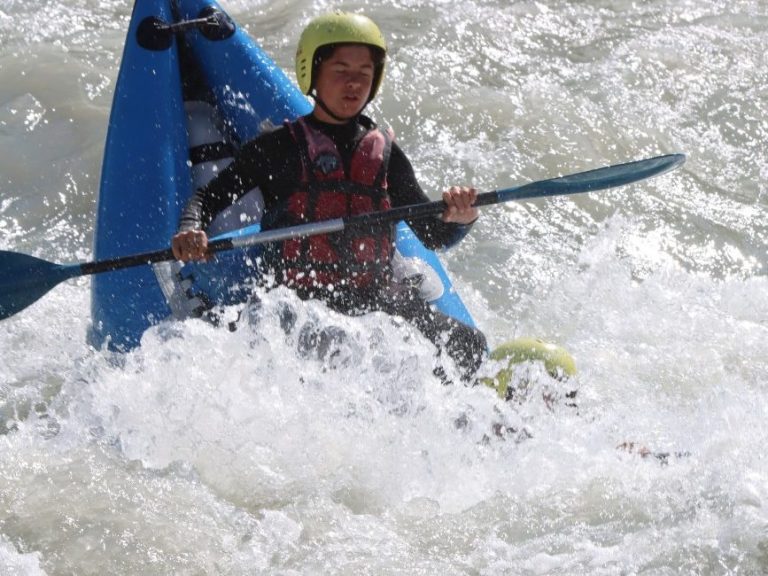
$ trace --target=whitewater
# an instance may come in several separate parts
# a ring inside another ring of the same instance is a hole
[[[565,387],[536,366],[527,368],[528,394],[504,403],[487,387],[444,386],[434,374],[434,346],[403,321],[380,314],[348,319],[281,289],[261,295],[262,305],[226,311],[239,324],[234,332],[198,320],[166,321],[150,329],[131,353],[117,354],[89,347],[90,281],[85,277],[61,284],[28,309],[0,323],[0,575],[236,575],[275,574],[574,575],[765,574],[768,570],[768,249],[768,4],[761,0],[535,1],[473,0],[290,1],[222,0],[222,5],[292,77],[295,42],[309,19],[334,8],[363,12],[379,23],[391,47],[383,89],[369,114],[392,127],[432,199],[453,183],[491,190],[662,154],[682,152],[689,158],[680,170],[638,184],[585,195],[512,203],[485,209],[466,241],[440,255],[468,307],[492,346],[523,335],[559,342],[575,357],[580,375]],[[132,4],[130,0],[3,0],[0,6],[0,248],[64,263],[89,260],[108,115]],[[304,344],[322,330],[344,334],[327,355]],[[568,407],[562,397],[576,387],[578,409]],[[291,311],[296,324],[286,329],[285,310]]]

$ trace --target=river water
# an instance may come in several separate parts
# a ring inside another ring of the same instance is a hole
[[[665,153],[684,152],[689,161],[676,172],[621,189],[486,208],[469,238],[441,257],[490,344],[532,334],[564,345],[578,361],[578,410],[541,399],[564,390],[535,367],[530,369],[530,394],[516,403],[502,403],[485,387],[444,386],[433,376],[434,348],[407,325],[380,315],[351,320],[277,290],[235,333],[195,321],[165,323],[147,332],[140,348],[119,359],[88,347],[89,280],[61,284],[28,310],[0,323],[0,573],[12,575],[181,574],[511,574],[762,574],[768,571],[768,277],[768,4],[762,0],[532,1],[471,0],[289,1],[230,0],[222,5],[289,71],[299,30],[311,17],[335,7],[365,12],[380,24],[392,48],[384,89],[370,114],[393,127],[431,196],[450,184],[469,183],[488,190]],[[3,0],[0,6],[0,248],[63,262],[88,260],[108,115],[131,6],[130,0]],[[348,335],[331,358],[319,358],[281,331],[278,311],[292,306],[303,326],[340,327]],[[669,457],[639,456],[640,446]],[[494,423],[517,431],[494,434]]]

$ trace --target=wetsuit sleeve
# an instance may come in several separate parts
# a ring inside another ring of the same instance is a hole
[[[288,130],[282,129],[257,138],[243,145],[236,156],[235,160],[215,178],[194,193],[183,210],[179,224],[179,231],[194,229],[205,229],[219,213],[255,187],[260,187],[264,196],[266,211],[270,208],[274,198],[268,192],[275,188],[277,173],[282,174],[286,172],[286,159],[289,155],[287,150],[293,145]]]
[[[418,183],[411,163],[397,144],[393,143],[388,170],[388,190],[393,207],[430,202],[430,198],[425,194]],[[433,250],[450,248],[466,236],[473,224],[446,223],[436,216],[410,220],[406,221],[416,235],[427,248]]]

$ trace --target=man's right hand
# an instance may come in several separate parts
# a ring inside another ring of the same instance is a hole
[[[208,260],[211,256],[207,253],[208,241],[206,233],[201,230],[187,230],[176,234],[172,239],[172,250],[175,258],[184,262],[204,260]]]

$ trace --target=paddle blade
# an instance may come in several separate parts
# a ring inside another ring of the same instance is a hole
[[[685,154],[671,154],[607,167],[558,178],[550,181],[560,183],[566,188],[575,192],[588,191],[593,191],[625,185],[665,173],[675,169],[685,163]]]
[[[621,186],[642,180],[674,170],[685,162],[685,154],[671,154],[597,169],[528,184],[518,187],[497,191],[498,201],[518,200],[595,191]]]
[[[64,280],[78,275],[80,270],[78,265],[59,265],[31,256],[14,252],[0,251],[0,320],[10,317],[35,302],[56,285]]]

